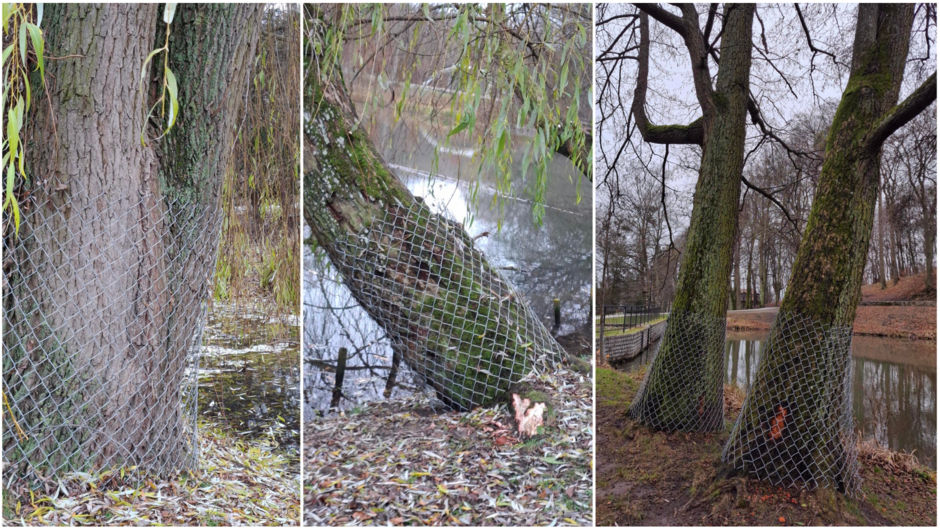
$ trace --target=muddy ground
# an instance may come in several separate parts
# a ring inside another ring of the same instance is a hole
[[[861,498],[853,499],[828,491],[811,492],[767,485],[753,479],[725,481],[716,486],[714,479],[722,448],[743,401],[743,395],[735,388],[726,385],[726,428],[723,432],[708,434],[669,433],[655,432],[628,419],[625,412],[645,373],[643,369],[629,374],[598,367],[596,404],[597,454],[597,525],[752,525],[770,526],[787,525],[936,525],[936,474],[907,457],[863,446],[860,455],[863,482]]]

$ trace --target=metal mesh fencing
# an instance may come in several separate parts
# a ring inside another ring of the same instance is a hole
[[[755,477],[775,484],[810,489],[829,487],[853,494],[860,488],[859,465],[857,459],[857,441],[852,410],[851,326],[831,326],[799,314],[781,312],[776,318],[758,367],[756,381],[749,390],[742,409],[722,454],[722,461]]]
[[[422,203],[416,202],[409,207],[389,205],[384,218],[375,220],[370,227],[337,243],[331,257],[356,299],[386,332],[392,344],[407,365],[434,391],[442,402],[456,410],[493,405],[509,390],[511,384],[533,370],[547,369],[566,358],[564,351],[500,272],[486,261],[460,223],[447,216],[446,211],[435,213]]]
[[[640,423],[660,430],[671,431],[717,431],[723,427],[723,387],[725,358],[724,351],[726,320],[722,318],[687,312],[669,314],[663,340],[628,411],[628,416]]]
[[[66,188],[47,191],[39,189],[21,206],[26,213],[17,236],[8,228],[3,241],[3,451],[5,478],[44,479],[72,472],[90,472],[118,468],[159,474],[192,467],[197,457],[196,418],[200,345],[215,264],[220,218],[215,205],[203,206],[184,193],[173,199],[161,197],[151,184],[121,183],[121,187],[71,181]]]

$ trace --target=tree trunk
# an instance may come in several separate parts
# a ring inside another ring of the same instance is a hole
[[[315,51],[305,79],[304,97],[309,110],[304,123],[304,216],[319,246],[323,248],[357,301],[386,332],[391,340],[403,349],[402,360],[425,380],[444,403],[457,411],[491,405],[506,399],[509,386],[536,367],[548,368],[568,357],[511,287],[477,249],[461,225],[436,214],[421,200],[416,199],[391,171],[361,126],[343,79],[338,57],[324,44]],[[313,21],[317,39],[325,39],[326,20]]]
[[[882,194],[879,189],[878,194],[878,239],[877,243],[878,265],[879,276],[882,290],[887,289],[886,274],[884,247],[885,238],[884,235],[884,225],[885,219]]]
[[[710,96],[703,105],[703,151],[686,245],[682,255],[679,279],[671,316],[662,344],[630,409],[630,416],[644,424],[671,430],[716,430],[723,427],[724,323],[728,302],[728,280],[731,270],[744,156],[745,122],[751,60],[751,27],[754,11],[754,4],[727,4],[721,43],[721,62],[714,91],[707,87]],[[701,44],[701,33],[697,31],[697,15],[687,7],[684,21],[696,29],[685,38],[690,50],[697,50]],[[641,70],[649,58],[649,32],[647,15],[641,14]],[[704,323],[683,328],[686,313]],[[707,72],[698,71],[694,51],[693,56],[693,75],[708,78]],[[721,333],[709,332],[711,326],[720,326]],[[645,75],[638,75],[638,91],[641,80],[645,86]]]
[[[892,271],[892,280],[894,285],[897,285],[900,279],[900,266],[898,256],[896,229],[889,220],[888,231],[891,263]],[[892,218],[893,206],[890,198],[887,209],[888,213],[888,219]]]
[[[731,308],[733,310],[738,310],[740,291],[740,236],[736,233],[733,243],[732,272],[732,277]]]
[[[761,478],[779,482],[804,482],[807,486],[828,485],[843,491],[858,487],[857,463],[854,459],[854,429],[849,408],[851,395],[845,387],[851,364],[851,329],[859,300],[877,200],[881,146],[898,116],[920,107],[930,96],[929,80],[901,105],[896,106],[906,60],[913,16],[912,4],[860,5],[851,73],[827,139],[826,153],[814,201],[786,293],[758,369],[757,377],[726,447],[722,460],[738,471],[751,472]],[[936,98],[935,75],[931,95]]]
[[[185,424],[184,406],[195,406],[195,393],[184,403],[180,388],[191,353],[196,355],[218,240],[218,195],[234,136],[236,113],[257,39],[260,7],[231,5],[179,6],[172,28],[170,67],[177,76],[181,109],[176,126],[168,137],[144,147],[140,140],[143,116],[138,88],[140,69],[150,51],[164,44],[163,8],[150,4],[48,4],[43,20],[47,55],[69,58],[48,62],[49,103],[34,101],[35,122],[28,174],[37,175],[30,191],[35,207],[28,210],[18,239],[4,242],[15,246],[16,266],[9,279],[10,290],[4,301],[6,354],[4,382],[29,437],[12,444],[10,431],[4,433],[5,458],[23,463],[22,471],[42,474],[137,465],[143,470],[166,471],[188,466],[195,452],[192,426]],[[148,73],[145,86],[153,86]]]

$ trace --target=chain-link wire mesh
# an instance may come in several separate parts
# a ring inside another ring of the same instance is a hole
[[[565,352],[530,310],[520,295],[475,246],[461,224],[449,217],[445,210],[434,214],[424,203],[416,202],[408,207],[389,205],[384,218],[376,220],[358,235],[349,235],[337,243],[331,258],[359,302],[386,332],[389,339],[407,365],[434,390],[441,401],[457,411],[492,405],[503,397],[512,384],[534,369],[546,369],[565,358]]]
[[[45,479],[70,472],[91,472],[122,467],[147,472],[163,473],[191,467],[197,458],[196,419],[199,351],[216,254],[219,224],[218,207],[195,204],[189,195],[172,200],[160,197],[150,184],[129,182],[125,188],[73,181],[66,188],[47,191],[39,189],[21,205],[26,213],[17,236],[10,229],[4,238],[3,309],[3,467],[9,478]]]
[[[722,461],[755,477],[776,484],[811,489],[828,486],[844,492],[855,493],[860,485],[857,444],[851,401],[852,365],[851,354],[852,326],[832,326],[799,314],[781,312],[777,316],[758,366],[756,381],[749,390],[742,409],[723,452]]]
[[[724,351],[726,320],[722,318],[687,312],[673,312],[668,318],[664,338],[628,411],[628,416],[640,423],[660,430],[671,431],[717,431],[723,427],[723,387],[725,356]]]

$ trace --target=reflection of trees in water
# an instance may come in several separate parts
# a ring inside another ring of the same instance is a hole
[[[913,451],[924,462],[934,466],[936,461],[936,403],[937,395],[935,370],[924,369],[914,366],[853,356],[854,370],[853,389],[853,410],[858,427],[866,438],[873,438],[881,445],[892,450]],[[754,381],[761,352],[764,342],[759,340],[727,340],[726,345],[726,383],[745,389]],[[902,341],[892,346],[902,347]]]
[[[242,435],[265,436],[273,432],[282,447],[299,445],[300,402],[298,350],[294,327],[249,309],[244,312],[237,306],[221,305],[210,314],[204,337],[203,353],[199,364],[200,414]]]
[[[390,386],[394,353],[384,333],[360,307],[320,249],[314,255],[305,250],[304,279],[304,365],[305,369],[304,392],[305,413],[312,417],[331,408],[348,409],[367,401],[393,396],[416,389],[413,374],[403,365]],[[340,391],[334,399],[334,392],[337,388],[337,369],[344,363]],[[346,350],[345,362],[339,362],[341,348]]]
[[[867,436],[874,437],[881,445],[893,449],[901,448],[907,450],[916,448],[916,455],[922,460],[928,459],[935,466],[936,452],[936,372],[928,373],[910,366],[859,358],[855,358],[854,389],[856,396],[854,402],[855,414],[860,427]]]
[[[202,407],[206,415],[216,417],[238,432],[261,432],[281,417],[288,430],[299,431],[299,401],[296,389],[299,373],[295,355],[286,351],[277,353],[260,353],[244,355],[234,362],[224,358],[204,360],[204,367],[214,371],[210,379],[202,385],[201,392],[212,405]]]

